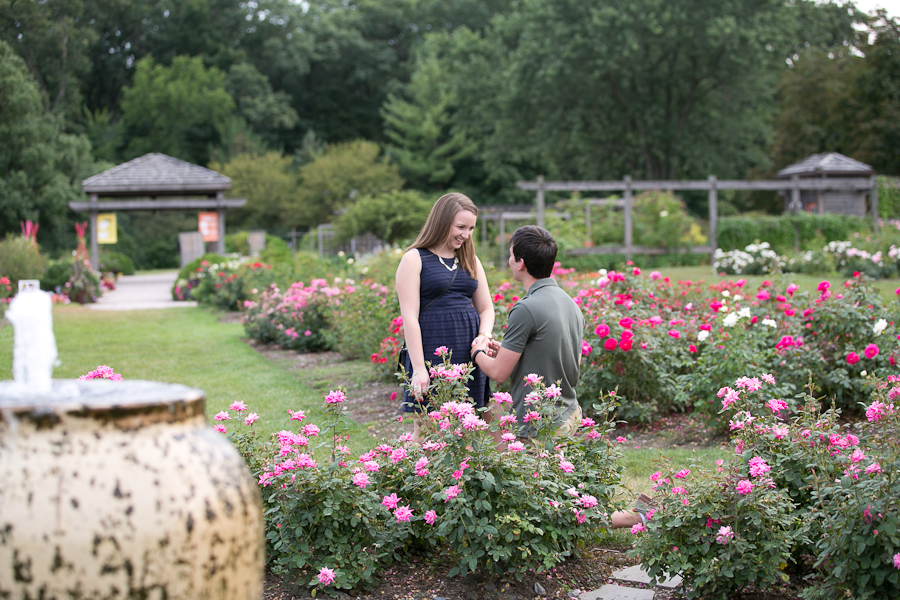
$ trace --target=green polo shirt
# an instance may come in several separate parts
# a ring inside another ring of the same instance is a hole
[[[528,409],[524,402],[525,396],[533,389],[524,382],[525,376],[532,373],[543,376],[543,383],[548,386],[555,383],[561,388],[560,409],[555,420],[557,427],[566,421],[578,405],[575,389],[579,376],[579,365],[583,340],[584,320],[583,314],[572,298],[551,277],[535,281],[524,298],[517,302],[509,312],[508,327],[502,342],[502,347],[522,354],[511,375],[511,393],[518,423],[522,424]],[[532,436],[534,431],[527,428],[520,428],[519,436]]]

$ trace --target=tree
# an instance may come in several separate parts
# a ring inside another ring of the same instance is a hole
[[[254,132],[262,137],[270,148],[282,151],[284,144],[284,134],[292,130],[298,122],[298,115],[290,105],[290,98],[284,91],[274,92],[268,78],[249,63],[240,63],[232,66],[226,80],[226,89],[234,99],[238,113],[250,125]]]
[[[424,190],[440,189],[451,181],[455,173],[454,163],[473,155],[478,147],[468,139],[461,128],[454,130],[451,124],[450,110],[453,105],[453,99],[440,64],[434,57],[426,57],[419,62],[405,91],[410,100],[404,100],[399,95],[389,94],[382,111],[386,129],[386,136],[395,144],[388,147],[388,154],[397,162],[401,173],[413,187]]]
[[[900,175],[900,161],[897,150],[900,145],[900,88],[900,20],[887,18],[881,11],[869,19],[867,28],[860,31],[852,51],[848,48],[829,50],[811,48],[794,55],[790,67],[782,75],[778,89],[779,110],[774,122],[773,158],[775,168],[781,168],[813,153],[839,152],[871,165],[881,174]]]
[[[484,156],[491,164],[536,164],[548,175],[565,178],[619,178],[626,174],[649,179],[705,176],[710,173],[734,177],[765,160],[777,75],[788,52],[794,51],[801,20],[818,18],[814,3],[805,1],[787,4],[779,0],[637,0],[625,3],[608,0],[527,0],[509,14],[497,16],[485,36],[461,35],[457,30],[446,45],[445,54],[459,103],[458,113],[473,138],[485,140]],[[820,45],[853,33],[851,15],[835,25],[832,10],[810,30],[811,45]],[[476,132],[489,132],[483,139]]]
[[[209,167],[231,178],[233,183],[230,194],[236,197],[247,198],[246,206],[229,211],[229,222],[236,223],[246,228],[264,228],[270,231],[284,229],[283,216],[288,207],[294,202],[299,182],[297,173],[293,170],[293,160],[276,152],[268,152],[262,155],[242,154],[224,164],[212,162]]]
[[[780,169],[812,154],[826,152],[839,152],[850,156],[854,155],[850,133],[855,126],[859,115],[856,104],[858,72],[866,67],[865,58],[845,52],[837,54],[819,49],[812,49],[798,55],[797,59],[792,61],[792,67],[783,72],[778,88],[779,110],[774,119],[774,129],[772,152],[774,170]]]
[[[355,237],[369,232],[379,239],[392,244],[415,236],[426,221],[433,203],[414,190],[397,190],[373,196],[366,196],[355,202],[334,221],[335,242],[343,243]]]
[[[301,185],[293,202],[286,212],[287,224],[291,226],[309,226],[327,222],[336,211],[345,207],[354,200],[369,195],[376,195],[401,188],[403,183],[396,166],[389,164],[375,143],[361,140],[325,146],[325,151],[308,164],[300,168]]]
[[[137,62],[133,86],[124,89],[122,105],[121,132],[127,158],[132,158],[150,152],[159,152],[204,166],[209,161],[210,149],[221,141],[223,133],[230,119],[234,117],[235,103],[224,87],[225,74],[216,68],[205,69],[200,58],[176,57],[170,67],[155,64],[149,57]]]
[[[39,235],[43,241],[59,234],[66,224],[68,202],[83,199],[79,181],[93,173],[89,142],[85,137],[63,133],[61,116],[44,112],[39,90],[24,63],[7,43],[0,41],[0,154],[0,234],[19,231],[19,221],[30,220],[40,223]]]
[[[14,48],[24,61],[32,77],[37,84],[46,108],[65,114],[70,117],[79,115],[81,102],[79,81],[88,71],[90,67],[87,49],[96,38],[96,34],[87,21],[80,19],[84,7],[80,0],[46,0],[42,2],[0,2],[0,38]]]

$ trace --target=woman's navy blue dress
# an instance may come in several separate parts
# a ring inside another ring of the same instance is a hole
[[[479,283],[460,266],[451,288],[437,300],[431,303],[448,288],[454,273],[443,266],[437,255],[425,249],[418,249],[422,265],[420,284],[420,310],[427,306],[427,310],[420,312],[419,321],[422,337],[425,364],[441,364],[442,358],[434,354],[436,347],[445,346],[452,351],[451,363],[457,364],[470,362],[471,341],[479,334],[480,318],[471,301]],[[490,393],[488,379],[482,371],[476,367],[468,384],[469,394],[476,407],[484,407]],[[401,408],[402,412],[420,412],[427,404],[427,398],[420,404],[404,387]],[[411,358],[407,355],[405,366],[408,377],[412,377]]]

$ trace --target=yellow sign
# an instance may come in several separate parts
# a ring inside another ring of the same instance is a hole
[[[117,244],[117,227],[116,214],[112,213],[106,214],[97,214],[97,244]]]

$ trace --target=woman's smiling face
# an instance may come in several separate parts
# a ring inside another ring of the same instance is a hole
[[[477,218],[475,214],[467,210],[459,210],[453,218],[447,240],[445,242],[446,249],[455,251],[461,247],[466,240],[470,238],[475,227]]]

